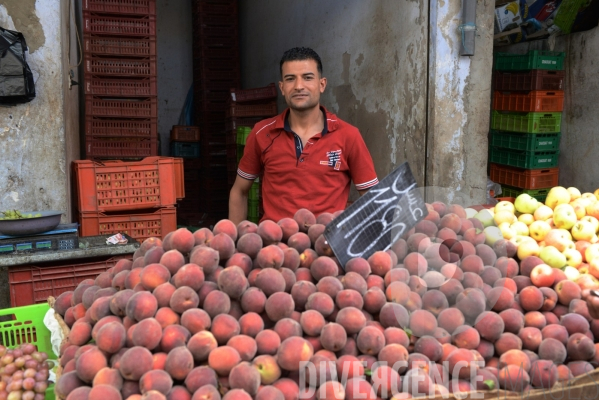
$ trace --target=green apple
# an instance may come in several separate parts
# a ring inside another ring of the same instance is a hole
[[[594,225],[590,222],[585,220],[580,220],[575,223],[571,230],[572,237],[576,240],[582,240],[590,242],[595,234],[595,229]]]
[[[529,230],[528,226],[524,223],[519,221],[516,221],[510,225],[511,229],[515,231],[517,236],[518,235],[525,236],[529,236]]]
[[[465,208],[466,216],[467,218],[471,218],[475,216],[478,212],[478,211],[472,208]]]
[[[554,209],[553,218],[553,222],[556,228],[561,229],[569,230],[576,224],[577,220],[577,216],[575,212],[573,207],[569,204],[560,204]]]
[[[494,226],[487,226],[489,227],[485,227],[484,231],[485,237],[485,244],[492,247],[495,243],[497,241],[504,238],[502,232],[498,227]]]
[[[522,213],[526,213],[533,214],[540,205],[538,200],[525,193],[521,193],[516,199],[514,203],[515,208],[518,212]]]
[[[564,267],[567,263],[566,256],[560,252],[557,248],[549,245],[542,248],[539,254],[539,258],[545,263],[550,266],[554,268],[560,268]]]
[[[473,216],[477,219],[483,224],[483,227],[493,226],[495,225],[494,218],[493,214],[487,210],[485,208]]]
[[[495,206],[495,212],[501,211],[502,210],[506,210],[512,212],[510,213],[514,213],[516,212],[515,207],[513,203],[509,201],[499,201]]]
[[[533,238],[538,242],[544,240],[546,236],[552,228],[546,221],[542,220],[538,220],[529,225],[529,235]]]

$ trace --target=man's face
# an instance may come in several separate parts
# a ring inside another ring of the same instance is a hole
[[[287,104],[292,110],[303,111],[319,106],[320,93],[323,93],[326,87],[326,79],[319,76],[316,60],[302,60],[300,61],[290,61],[283,63],[282,70],[282,80],[279,84],[282,94],[285,98]]]

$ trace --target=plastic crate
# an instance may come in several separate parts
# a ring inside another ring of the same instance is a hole
[[[205,46],[199,45],[193,46],[192,51],[193,61],[194,63],[199,62],[203,59],[211,58],[214,59],[225,59],[229,58],[234,57],[239,53],[239,48],[233,41],[231,42],[232,46],[231,47],[223,46],[216,47],[207,45]],[[229,92],[226,96],[230,97]]]
[[[94,12],[124,14],[131,14],[152,15],[156,15],[156,0],[83,0],[82,5],[83,10]]]
[[[105,117],[126,117],[149,118],[157,118],[157,97],[152,97],[141,99],[107,99],[86,95],[86,106],[85,110],[86,116]]]
[[[534,190],[518,188],[506,186],[502,186],[502,196],[513,198],[517,198],[521,194],[526,193],[535,198],[541,202],[545,202],[547,195],[551,188],[534,189]]]
[[[578,14],[579,9],[587,3],[591,2],[587,0],[570,0],[568,1],[563,1],[560,5],[557,12],[554,20],[554,24],[565,34],[569,34],[571,32],[572,26]]]
[[[531,91],[535,90],[546,91],[559,91],[564,90],[564,81],[565,71],[539,70],[536,69],[524,72],[510,72],[494,71],[494,89],[500,91]]]
[[[201,102],[207,102],[226,103],[229,97],[229,92],[222,90],[220,91],[199,91],[198,93],[194,93],[194,98]]]
[[[185,184],[184,169],[183,158],[173,158],[174,162],[175,170],[176,197],[178,201],[179,200],[185,198],[186,193],[185,192]]]
[[[201,1],[197,1],[193,2],[194,12],[198,14],[197,17],[202,19],[207,18],[211,15],[225,15],[229,17],[237,12],[237,0],[229,0],[231,1],[211,2]]]
[[[247,216],[249,221],[256,222],[259,218],[259,200],[248,200],[248,209]]]
[[[130,16],[126,17],[92,13],[88,11],[83,11],[83,30],[84,34],[108,35],[127,36],[140,36],[147,37],[156,35],[156,19],[154,15],[147,15],[139,17]]]
[[[138,162],[109,161],[100,163],[87,160],[73,161],[73,166],[79,212],[103,212],[144,209],[158,207],[174,206],[178,198],[185,197],[177,193],[181,185],[176,182],[177,177],[175,159],[166,157],[150,157]]]
[[[238,164],[243,156],[245,146],[241,145],[237,145],[237,162]]]
[[[156,76],[143,79],[107,79],[89,75],[85,77],[85,95],[119,97],[143,97],[156,96],[157,94]]]
[[[170,137],[170,141],[187,142],[198,142],[200,139],[200,131],[199,127],[195,126],[190,126],[174,125],[171,130]]]
[[[195,79],[200,81],[200,84],[203,90],[222,90],[226,88],[228,91],[233,86],[237,85],[240,79],[240,71],[238,67],[235,67],[227,69],[213,68],[214,69],[204,68],[194,65],[193,75]],[[211,81],[225,81],[221,87]]]
[[[115,138],[99,138],[86,136],[85,141],[86,155],[87,159],[141,159],[141,158],[157,156],[158,152],[157,140],[148,140],[136,138],[127,138],[123,137]]]
[[[548,113],[536,113],[532,112],[526,113],[504,112],[492,111],[492,129],[515,132],[534,133],[559,133],[560,131],[562,114],[560,112]]]
[[[243,104],[231,103],[227,111],[227,117],[254,117],[258,116],[265,117],[271,117],[277,115],[277,105],[276,101],[275,101],[264,104]]]
[[[157,138],[157,118],[145,119],[111,119],[95,118],[90,116],[86,116],[85,135],[92,137],[136,137],[140,138],[153,139]]]
[[[511,92],[506,92],[494,91],[493,108],[495,110],[525,112],[559,112],[563,111],[564,103],[564,91],[531,91],[527,93]]]
[[[147,77],[156,76],[156,57],[154,56],[137,59],[127,58],[110,58],[95,56],[87,53],[84,57],[85,58],[84,71],[86,75],[114,76],[123,77]]]
[[[260,198],[260,191],[261,193],[260,183],[255,181],[250,188],[248,195],[248,199],[251,200],[259,200]]]
[[[490,164],[490,178],[493,182],[514,187],[526,189],[535,189],[553,187],[558,185],[559,168],[537,169],[530,170],[517,168],[496,164]]]
[[[560,52],[532,50],[523,55],[507,53],[494,53],[495,61],[494,66],[496,70],[518,71],[538,69],[551,70],[563,70],[564,66],[565,52]]]
[[[256,123],[260,122],[264,118],[259,117],[257,118],[228,118],[225,124],[225,130],[230,131],[236,131],[238,127],[243,126],[251,128],[252,130]]]
[[[102,273],[115,266],[120,259],[132,259],[132,254],[112,257],[106,260],[81,263],[71,263],[59,265],[49,265],[41,266],[29,265],[10,267],[8,271],[11,303],[13,307],[24,306],[46,302],[49,296],[57,297],[64,292],[75,290],[80,282],[86,279],[94,279]]]
[[[170,150],[171,156],[175,157],[188,158],[196,158],[200,157],[200,147],[199,143],[185,142],[174,142],[174,141],[170,143]]]
[[[128,56],[143,57],[156,56],[156,37],[141,38],[114,37],[87,35],[84,39],[84,50],[86,54],[101,55]]]
[[[489,162],[494,163],[528,169],[537,169],[552,168],[558,166],[559,150],[551,151],[531,152],[519,151],[493,147],[490,151],[490,155]]]
[[[232,102],[243,102],[261,100],[267,100],[272,99],[277,97],[277,93],[276,88],[274,82],[265,87],[246,89],[231,89],[230,94]]]
[[[491,130],[491,137],[490,146],[530,152],[535,151],[546,151],[559,150],[559,148],[561,133],[536,134],[512,132]]]
[[[172,231],[176,230],[176,208],[161,208],[152,212],[135,214],[107,215],[103,213],[79,213],[80,233],[81,237],[103,235],[110,235],[118,233],[125,233],[141,243],[146,239],[150,237],[155,237],[162,238]]]
[[[248,137],[251,131],[251,128],[247,127],[238,127],[237,130],[237,144],[245,146]]]

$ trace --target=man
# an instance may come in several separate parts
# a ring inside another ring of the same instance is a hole
[[[322,63],[317,53],[308,48],[294,48],[285,52],[280,62],[281,79],[279,87],[289,108],[277,116],[257,123],[248,137],[243,156],[239,164],[238,175],[230,193],[229,208],[229,219],[236,224],[247,218],[247,194],[254,180],[261,176],[264,214],[263,220],[268,219],[277,221],[285,217],[292,217],[298,209],[305,208],[317,215],[326,212],[334,212],[345,208],[350,190],[350,182],[353,181],[360,195],[378,183],[371,156],[358,130],[326,110],[320,103],[320,96],[326,88],[327,80],[322,75]]]

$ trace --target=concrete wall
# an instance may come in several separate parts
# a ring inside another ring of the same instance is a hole
[[[162,155],[169,155],[169,137],[172,126],[178,124],[180,113],[184,105],[187,94],[192,84],[193,79],[192,46],[192,33],[191,0],[157,0],[157,45],[158,57],[157,61],[158,107],[158,131],[160,135]]]
[[[240,26],[242,81],[243,87],[258,87],[280,80],[279,61],[284,51],[292,47],[305,46],[315,49],[323,61],[324,75],[328,80],[328,86],[322,98],[323,105],[343,119],[359,128],[373,157],[379,180],[403,162],[408,161],[419,184],[424,185],[425,163],[428,3],[420,2],[374,0],[369,1],[355,0],[333,1],[304,0],[300,2],[288,0],[249,0],[240,2]],[[282,110],[285,106],[281,97],[278,108]]]
[[[597,137],[597,128],[599,124],[599,115],[597,111],[597,94],[599,90],[599,75],[597,71],[597,61],[599,57],[599,26],[591,30],[557,37],[554,43],[547,40],[529,42],[499,48],[500,51],[525,54],[528,50],[552,50],[566,52],[565,65],[565,80],[564,84],[565,94],[564,111],[562,117],[559,165],[560,170],[559,185],[566,187],[573,186],[578,188],[582,192],[592,192],[599,187],[599,174],[594,166],[594,161],[599,150],[599,141]]]
[[[29,46],[28,62],[34,74],[37,97],[30,103],[0,109],[0,157],[2,164],[0,171],[0,210],[16,208],[22,210],[59,210],[66,213],[63,221],[69,220],[68,187],[68,164],[73,154],[70,148],[67,156],[67,145],[78,147],[78,143],[67,143],[65,129],[65,97],[63,91],[63,84],[65,76],[62,53],[63,32],[62,15],[65,11],[64,2],[49,0],[3,0],[0,6],[0,26],[23,33]]]

